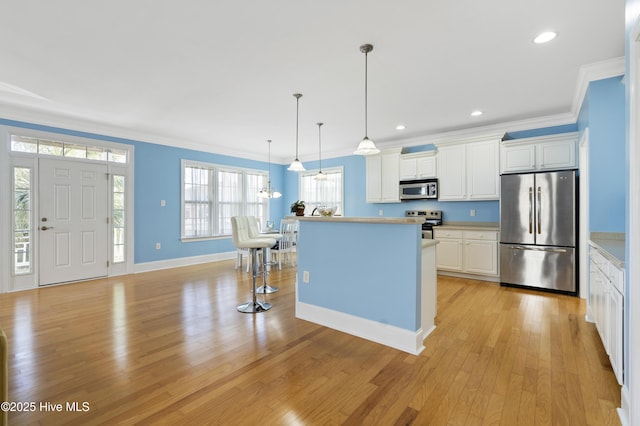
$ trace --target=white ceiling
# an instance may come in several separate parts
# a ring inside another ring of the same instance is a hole
[[[266,160],[267,139],[272,139],[273,161],[290,162],[295,155],[295,92],[300,92],[300,160],[317,160],[318,136],[316,122],[322,121],[323,157],[350,154],[364,135],[364,56],[358,47],[365,42],[375,45],[369,56],[369,137],[382,146],[404,138],[416,141],[417,137],[536,118],[575,119],[574,100],[581,67],[624,56],[624,0],[402,0],[398,1],[332,0],[219,1],[213,0],[115,0],[102,2],[81,0],[3,1],[0,35],[0,117],[27,120],[97,133]],[[559,37],[544,46],[531,43],[540,31],[552,29]],[[470,117],[473,109],[485,111],[481,117]],[[407,125],[404,131],[394,129],[400,123]]]

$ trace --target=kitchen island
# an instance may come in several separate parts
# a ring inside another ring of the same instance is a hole
[[[296,289],[296,317],[332,328],[417,355],[424,349],[423,340],[435,327],[434,320],[436,313],[437,281],[435,259],[436,240],[422,240],[421,228],[424,218],[329,217],[298,217],[300,221],[297,250],[298,267]]]

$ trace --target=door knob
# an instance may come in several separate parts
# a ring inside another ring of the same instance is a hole
[[[42,226],[40,229],[44,231],[46,230],[53,229],[52,225],[51,227],[46,226]]]

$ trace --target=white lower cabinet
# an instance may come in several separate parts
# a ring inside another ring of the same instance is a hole
[[[434,238],[440,241],[437,247],[437,270],[442,271],[448,271],[474,275],[498,277],[498,231],[450,229],[434,228]]]
[[[614,264],[610,262],[594,247],[590,247],[589,296],[590,315],[595,324],[610,360],[611,365],[619,384],[623,384],[623,347],[624,284],[624,272]]]

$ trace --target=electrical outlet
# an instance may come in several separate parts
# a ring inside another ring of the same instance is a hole
[[[159,242],[155,244],[155,246],[156,250],[160,250],[161,248],[161,242],[160,244]]]
[[[475,217],[476,215],[476,211],[475,209],[471,209],[470,212],[470,216]]]
[[[166,201],[164,200],[160,200],[160,206],[164,207],[165,205],[166,207]]]
[[[379,216],[383,216],[384,214],[384,213],[383,209],[379,209]]]
[[[307,283],[307,285],[310,281],[310,275],[309,271],[303,271],[303,283]]]

